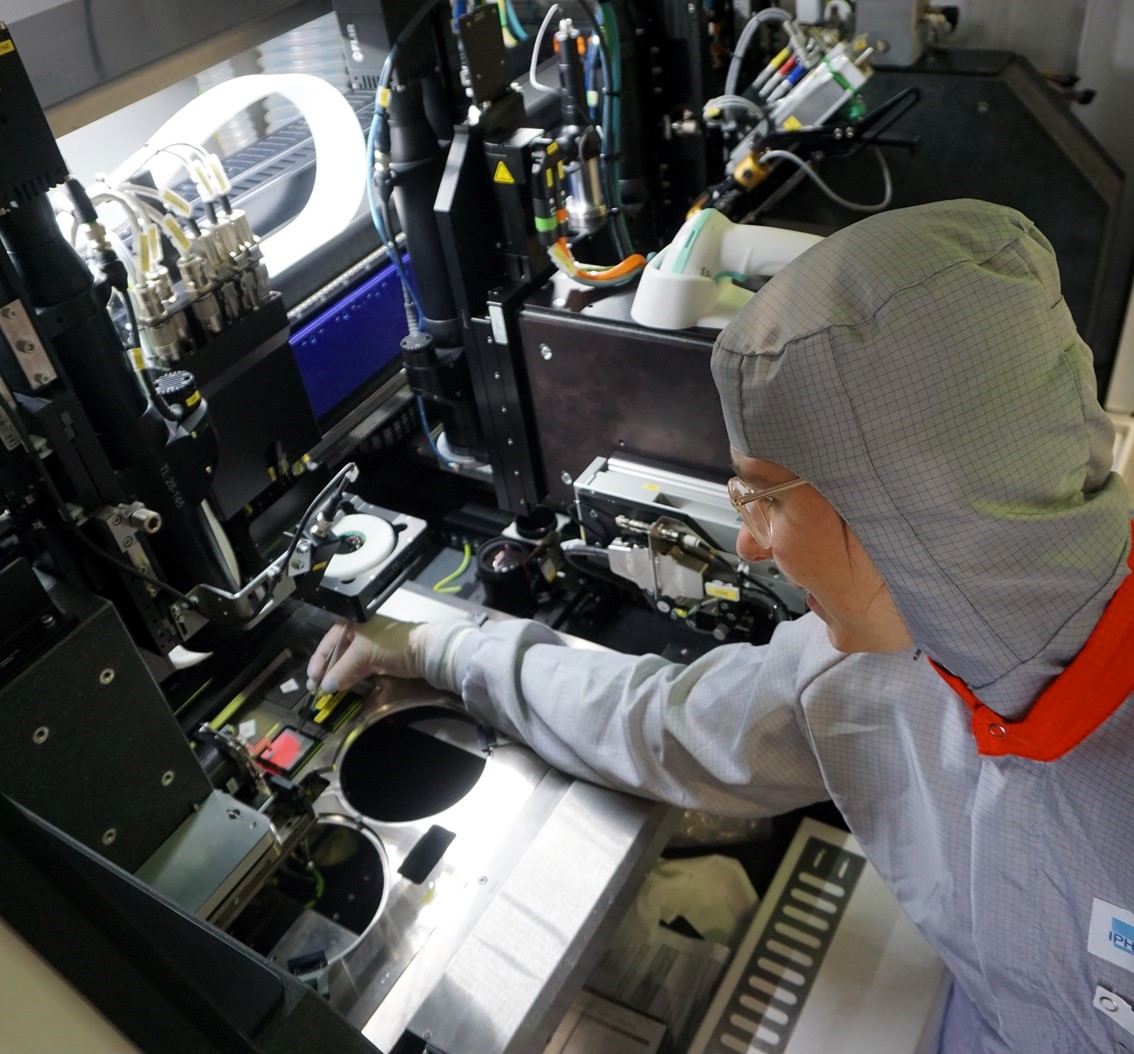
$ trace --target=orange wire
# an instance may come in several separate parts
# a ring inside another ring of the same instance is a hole
[[[602,272],[594,273],[587,272],[587,277],[597,280],[606,281],[624,277],[646,265],[646,258],[640,254],[633,254],[614,266]]]
[[[640,254],[634,254],[621,261],[617,264],[599,271],[584,270],[578,266],[564,237],[560,237],[555,244],[576,268],[582,276],[591,281],[610,281],[622,278],[645,266],[647,262],[645,257]]]

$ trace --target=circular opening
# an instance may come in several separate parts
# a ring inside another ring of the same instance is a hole
[[[531,547],[527,543],[515,541],[502,537],[490,540],[479,547],[476,554],[478,568],[482,576],[499,576],[522,575],[524,571],[524,564],[531,551]]]
[[[365,514],[348,514],[335,523],[332,529],[335,536],[345,540],[345,545],[329,562],[325,572],[327,577],[345,582],[375,568],[392,554],[397,544],[397,532],[389,522],[379,517]]]
[[[486,602],[489,606],[518,615],[529,614],[534,607],[532,595],[532,581],[528,562],[534,548],[528,543],[499,536],[484,543],[476,551],[476,570],[477,576],[484,589]]]
[[[386,868],[382,851],[373,836],[347,822],[326,819],[317,823],[277,870],[271,880],[243,910],[229,931],[233,936],[257,952],[283,963],[320,951],[330,963],[350,951],[380,912],[386,885]]]
[[[475,722],[463,715],[441,707],[416,707],[390,715],[367,727],[350,743],[339,767],[340,790],[345,801],[363,816],[386,822],[405,822],[433,815],[460,801],[477,782],[487,762],[477,740]]]

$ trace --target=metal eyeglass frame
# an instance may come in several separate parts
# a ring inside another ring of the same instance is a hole
[[[728,482],[727,489],[729,500],[758,544],[764,548],[770,548],[772,539],[772,527],[763,505],[752,503],[805,484],[805,480],[798,478],[768,488],[753,490],[737,476],[733,476]]]

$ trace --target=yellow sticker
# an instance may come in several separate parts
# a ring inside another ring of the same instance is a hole
[[[705,584],[705,591],[708,596],[727,601],[739,602],[740,598],[739,591],[736,587],[726,585],[719,583],[710,582]]]
[[[783,121],[782,126],[785,130],[792,131],[797,131],[803,127],[802,123],[794,116],[790,116],[785,120]]]
[[[501,159],[496,167],[493,179],[497,183],[509,185],[515,185],[516,181],[506,165]]]
[[[4,41],[0,41],[0,55],[15,51],[14,43],[10,40],[6,40]]]
[[[194,407],[201,399],[200,391],[195,391],[186,398],[186,407]]]
[[[660,486],[656,484],[648,483],[643,484],[643,489],[654,491],[660,491]]]

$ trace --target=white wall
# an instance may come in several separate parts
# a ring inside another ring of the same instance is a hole
[[[1134,136],[1130,129],[1131,112],[1134,107],[1134,5],[1128,0],[1090,0],[1080,43],[1078,68],[1084,84],[1096,87],[1100,93],[1092,104],[1082,109],[1081,118],[1127,175],[1123,208],[1117,224],[1116,236],[1125,246],[1134,243]],[[1110,387],[1105,402],[1110,410],[1134,414],[1134,292],[1133,288]]]
[[[1074,70],[1077,59],[1077,46],[1088,0],[959,0],[960,20],[952,39],[957,46],[972,48],[1004,49],[1023,53],[1039,69]]]
[[[1134,2],[1130,0],[959,0],[960,20],[950,42],[956,47],[1001,48],[1022,53],[1040,70],[1057,70],[1079,75],[1079,87],[1094,89],[1096,96],[1089,105],[1075,107],[1076,115],[1127,175],[1123,205],[1114,232],[1121,245],[1134,244],[1134,135],[1130,130],[1131,113],[1134,109]],[[1113,410],[1134,414],[1134,289],[1109,391],[1103,394],[1106,405]],[[1126,297],[1131,276],[1123,275],[1114,278],[1123,287],[1113,295]]]

